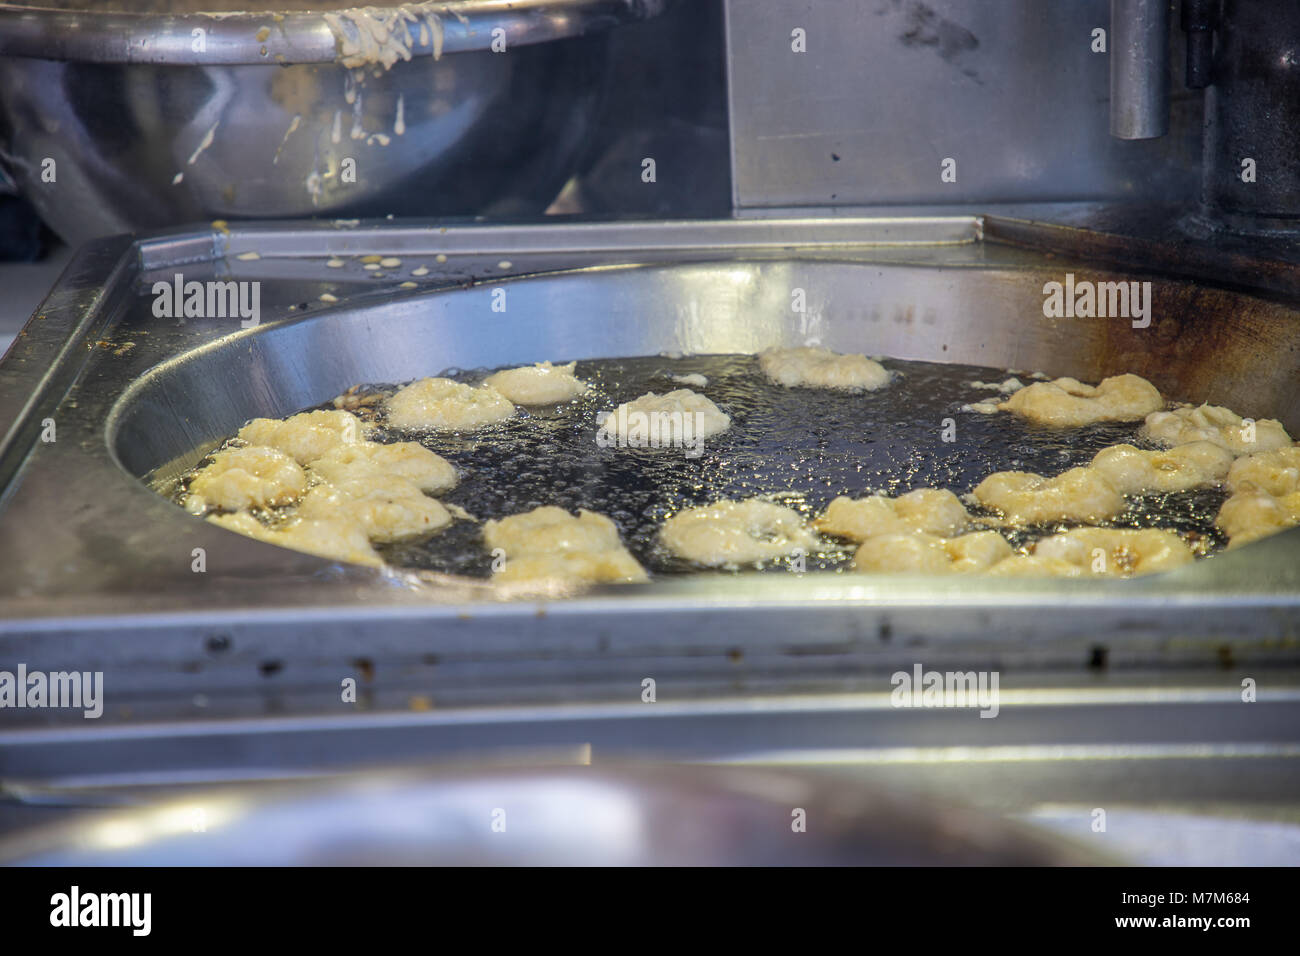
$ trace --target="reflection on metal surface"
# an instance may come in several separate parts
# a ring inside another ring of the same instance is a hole
[[[1169,77],[1170,21],[1168,0],[1111,0],[1110,35],[1110,135],[1125,140],[1151,139],[1167,135],[1169,124]]]
[[[235,823],[249,810],[246,799],[219,796],[185,800],[147,809],[137,813],[88,822],[82,830],[84,845],[92,852],[132,851],[155,841],[170,839],[178,835],[218,831]]]
[[[761,751],[728,757],[714,762],[729,765],[801,766],[810,765],[832,766],[841,764],[864,765],[964,763],[990,763],[1175,759],[1274,758],[1300,758],[1300,745],[1244,744],[1113,744],[1109,745],[1060,745],[860,749],[823,750],[815,748],[787,751]]]
[[[1300,824],[1294,820],[1245,819],[1169,806],[1138,807],[1119,805],[1106,808],[1105,830],[1100,836],[1108,848],[1133,863],[1144,866],[1207,866],[1230,867],[1253,866],[1295,866],[1300,863]],[[1050,804],[1019,815],[1019,819],[1051,829],[1065,837],[1079,839],[1093,835],[1094,807]]]

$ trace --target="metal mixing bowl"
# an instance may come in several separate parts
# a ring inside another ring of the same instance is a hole
[[[605,28],[662,13],[669,0],[465,0],[455,3],[365,9],[392,24],[406,54],[391,64],[349,68],[341,50],[358,29],[354,20],[318,13],[157,14],[81,12],[0,5],[0,163],[57,233],[70,242],[206,219],[329,217],[521,215],[540,213],[575,169],[602,86]]]

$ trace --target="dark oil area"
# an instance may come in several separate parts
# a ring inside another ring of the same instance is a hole
[[[865,393],[782,387],[768,383],[752,355],[720,355],[677,358],[649,357],[579,361],[576,374],[594,387],[577,401],[548,408],[519,409],[517,417],[475,432],[413,434],[378,428],[377,441],[416,440],[455,464],[461,483],[441,500],[459,505],[478,519],[499,518],[547,505],[596,511],[613,519],[630,551],[651,573],[700,573],[697,567],[663,552],[655,543],[661,522],[680,509],[726,499],[770,496],[811,517],[837,495],[900,494],[921,487],[948,488],[962,496],[993,471],[1020,470],[1052,475],[1089,462],[1099,449],[1122,442],[1136,443],[1140,422],[1108,423],[1067,430],[1039,427],[1009,414],[987,415],[961,410],[964,404],[1001,399],[995,390],[974,388],[972,382],[1002,382],[1011,373],[992,368],[885,359],[881,363],[895,375],[888,387]],[[731,429],[704,442],[703,454],[691,459],[680,448],[601,448],[596,443],[596,414],[652,391],[662,393],[687,386],[706,395],[733,418]],[[1187,533],[1207,551],[1225,543],[1212,524],[1226,493],[1210,489],[1137,498],[1111,525],[1126,527],[1164,527]],[[431,537],[377,547],[390,564],[484,577],[490,575],[490,559],[476,522],[459,521]],[[808,569],[845,568],[853,547],[828,540],[824,552],[807,557]],[[1064,525],[1008,533],[1013,546],[1022,546]],[[470,384],[480,382],[490,370],[440,372]],[[689,386],[673,381],[672,375],[706,375],[708,386]],[[395,386],[375,385],[359,391],[390,393]],[[375,405],[357,412],[373,420]]]

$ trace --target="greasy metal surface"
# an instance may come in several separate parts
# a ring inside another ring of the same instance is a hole
[[[0,502],[12,485],[13,475],[38,436],[39,429],[83,371],[91,355],[83,343],[98,336],[125,293],[133,270],[131,258],[132,242],[123,237],[82,248],[69,264],[56,287],[18,335],[13,347],[4,357],[4,375],[0,377],[0,493]]]
[[[1203,94],[1174,87],[1167,137],[1125,142],[1109,136],[1111,63],[1124,52],[1111,30],[1108,0],[1045,3],[1040,0],[819,0],[792,9],[788,0],[729,0],[726,4],[734,198],[737,208],[779,206],[828,208],[847,205],[1114,199],[1131,201],[1190,200],[1199,192]],[[1170,32],[1178,39],[1169,69],[1182,76],[1183,36],[1173,24]],[[944,159],[955,160],[955,182],[941,178]],[[1093,52],[1097,29],[1107,30],[1105,52]],[[803,31],[806,52],[796,52],[795,30]]]
[[[1147,268],[1168,275],[1260,295],[1272,295],[1289,302],[1300,296],[1300,246],[1285,234],[1241,234],[1227,230],[1184,202],[1132,206],[1097,204],[1030,204],[1007,209],[1005,215],[984,218],[986,236],[995,241],[1017,244],[1038,251],[1085,257],[1123,268],[1139,262]]]
[[[463,3],[466,20],[447,15],[445,53],[435,63],[427,42],[389,69],[351,70],[335,63],[334,40],[319,14],[292,15],[279,24],[266,14],[196,18],[213,32],[202,55],[190,52],[190,18],[33,11],[0,5],[0,163],[45,220],[68,242],[216,219],[325,216],[539,216],[575,171],[579,154],[591,145],[592,121],[605,76],[607,27],[659,13],[662,3],[615,0],[531,0],[523,4]],[[505,30],[507,53],[488,49],[497,28]],[[327,47],[294,45],[304,36],[319,38]],[[277,41],[292,46],[280,61]],[[265,47],[254,39],[269,30]]]
[[[858,682],[916,661],[1050,668],[1165,666],[1265,667],[1295,658],[1300,632],[1300,533],[1290,532],[1180,571],[1128,582],[941,580],[791,573],[668,580],[565,600],[499,602],[486,586],[471,581],[390,579],[262,545],[190,518],[130,475],[222,438],[246,418],[314,405],[357,381],[400,381],[441,369],[663,351],[746,352],[804,337],[790,291],[801,287],[825,345],[900,357],[1032,368],[1090,379],[1129,369],[1149,375],[1171,398],[1223,401],[1241,412],[1300,424],[1296,313],[1285,304],[1152,276],[1154,305],[1149,329],[1114,320],[1049,320],[1042,315],[1042,284],[1069,271],[1099,279],[1107,273],[1088,264],[976,241],[987,221],[780,221],[517,228],[257,228],[159,239],[141,249],[148,272],[120,307],[95,318],[86,291],[60,289],[48,313],[70,330],[89,321],[106,325],[70,390],[36,400],[57,410],[58,441],[10,446],[25,466],[0,515],[4,554],[25,556],[5,569],[0,611],[4,658],[49,666],[99,667],[136,712],[173,712],[177,696],[220,693],[220,707],[264,706],[269,688],[286,712],[316,711],[338,697],[339,673],[374,672],[376,693],[427,691],[460,702],[591,699],[625,692],[653,672],[687,695]],[[262,281],[263,326],[243,333],[229,320],[159,321],[150,312],[149,282],[179,272],[192,279],[214,273]],[[356,266],[328,270],[325,257],[364,251],[399,255],[400,274],[370,280]],[[416,266],[429,267],[428,287],[478,284],[437,293],[392,288]],[[22,341],[4,368],[36,368],[47,344]],[[40,382],[35,375],[9,379],[7,407]],[[507,274],[563,266],[579,271],[518,281]],[[315,298],[328,289],[345,301],[327,310]],[[195,547],[206,549],[206,572],[191,570]],[[506,312],[490,308],[497,285],[506,292]],[[60,720],[58,713],[27,713],[28,721]],[[232,256],[253,249],[264,257],[248,263]]]
[[[332,398],[356,383],[401,382],[453,368],[487,368],[540,360],[543,355],[565,360],[681,352],[704,354],[756,351],[773,344],[797,344],[813,333],[828,347],[896,357],[1025,369],[1092,380],[1127,370],[1148,377],[1170,400],[1224,403],[1244,415],[1279,418],[1293,430],[1300,418],[1294,312],[1277,303],[1181,282],[1154,280],[1151,326],[1137,329],[1126,319],[1044,318],[1042,285],[1077,268],[1069,264],[986,261],[984,269],[944,269],[943,252],[913,252],[911,264],[789,259],[603,269],[506,283],[506,312],[493,311],[497,287],[490,282],[438,294],[401,293],[376,304],[268,325],[185,354],[135,380],[109,423],[110,440],[126,468],[140,475],[229,436],[244,420],[260,415],[287,414]],[[168,332],[151,316],[136,313],[118,325],[124,335],[146,329],[151,351]],[[793,289],[806,290],[809,311],[797,314],[788,307]],[[1078,266],[1077,278],[1119,279],[1119,274]],[[355,262],[343,279],[365,275]],[[426,261],[418,256],[404,260],[404,270]],[[186,268],[186,278],[203,278],[202,269]],[[988,395],[972,388],[968,401]]]
[[[1215,23],[1215,48],[1210,85],[1206,94],[1206,115],[1203,200],[1213,214],[1228,217],[1233,226],[1249,233],[1275,226],[1294,230],[1300,217],[1300,176],[1295,159],[1300,147],[1300,73],[1297,69],[1297,46],[1300,42],[1300,10],[1293,4],[1277,4],[1262,0],[1225,0]]]

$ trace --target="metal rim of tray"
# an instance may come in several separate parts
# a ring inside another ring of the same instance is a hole
[[[337,62],[340,57],[337,29],[356,30],[355,22],[346,19],[334,28],[325,15],[358,10],[395,16],[404,11],[409,40],[409,54],[402,59],[462,52],[487,51],[502,37],[508,48],[585,35],[663,13],[671,0],[459,0],[455,2],[352,7],[324,2],[320,11],[162,14],[65,10],[31,6],[0,5],[0,55],[94,63],[141,63],[183,65],[281,65]],[[193,50],[195,29],[205,30],[203,52]]]

